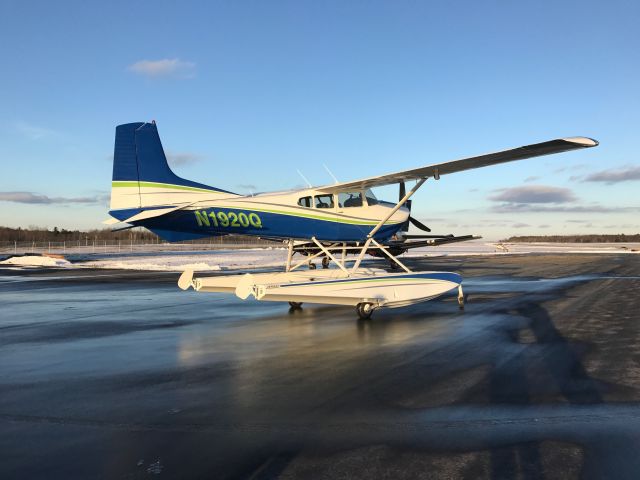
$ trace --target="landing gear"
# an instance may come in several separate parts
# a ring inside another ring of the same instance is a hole
[[[317,268],[315,264],[316,263],[310,262],[309,262],[308,266],[310,270],[313,270]]]
[[[301,309],[302,305],[302,302],[294,302],[290,301],[289,304],[292,309]]]
[[[326,257],[326,256],[322,258],[322,265],[323,269],[328,269],[329,267],[330,261],[329,257]]]
[[[374,308],[372,303],[362,302],[364,303],[359,303],[356,307],[356,311],[360,319],[364,320],[370,318],[373,312]]]
[[[460,284],[458,287],[458,300],[459,308],[460,310],[464,310],[464,306],[465,300],[463,292],[462,287]]]

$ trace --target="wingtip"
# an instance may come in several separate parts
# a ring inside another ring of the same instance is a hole
[[[581,146],[589,148],[590,147],[594,147],[599,145],[599,142],[597,140],[587,137],[566,137],[568,138],[563,138],[563,140],[569,142],[578,144]]]

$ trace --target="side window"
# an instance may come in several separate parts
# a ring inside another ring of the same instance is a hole
[[[318,208],[333,208],[334,206],[333,199],[333,195],[317,195],[319,196],[315,196],[315,207]]]
[[[357,192],[344,192],[339,194],[339,206],[347,208],[352,207],[361,207],[363,204],[362,195],[359,191]]]
[[[302,206],[303,207],[311,208],[312,206],[312,197],[310,196],[306,196],[308,197],[303,197],[298,200],[298,205]]]

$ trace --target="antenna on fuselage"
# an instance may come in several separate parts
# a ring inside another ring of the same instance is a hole
[[[312,188],[312,186],[310,182],[307,179],[301,172],[300,170],[297,170],[297,172],[300,176],[307,184],[309,188]]]
[[[327,164],[323,164],[323,166],[325,169],[333,179],[336,184],[339,183],[338,179],[337,179],[326,165]]]

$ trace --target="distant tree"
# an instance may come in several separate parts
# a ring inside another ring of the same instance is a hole
[[[588,235],[562,235],[540,236],[513,236],[501,241],[515,243],[519,242],[524,243],[546,242],[555,243],[612,243],[635,242],[640,242],[640,234],[634,234],[630,235],[624,234],[592,234]]]

